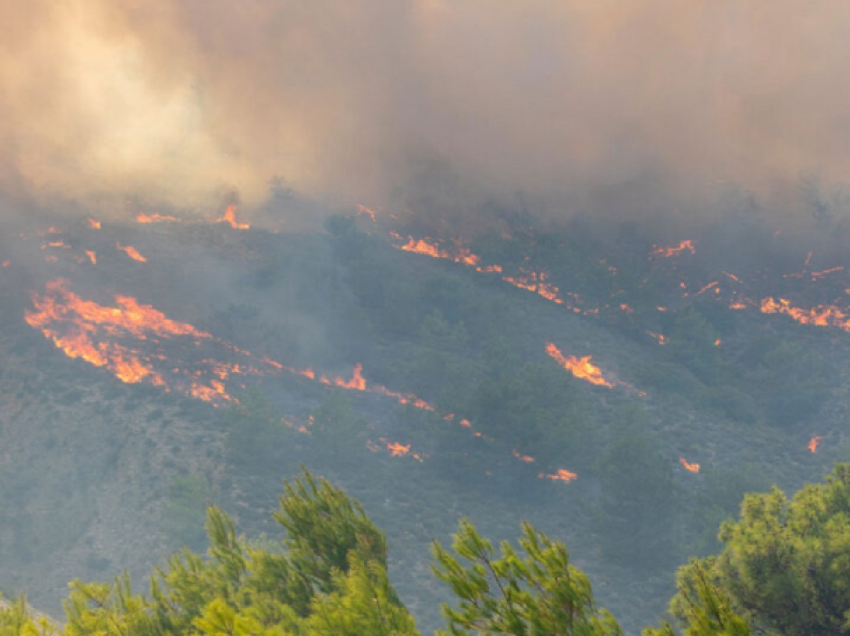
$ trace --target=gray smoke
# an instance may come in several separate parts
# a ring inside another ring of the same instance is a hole
[[[398,207],[414,199],[422,164],[442,164],[458,180],[450,194],[459,198],[525,191],[557,205],[556,212],[608,210],[627,216],[664,208],[688,214],[733,182],[773,204],[787,201],[803,174],[818,174],[828,183],[841,182],[850,168],[850,91],[844,78],[850,51],[850,5],[842,1],[657,0],[650,2],[566,0],[353,0],[343,3],[320,0],[113,0],[27,1],[0,5],[5,34],[0,41],[0,163],[3,189],[41,198],[52,196],[110,202],[137,194],[179,205],[206,205],[236,190],[247,205],[263,201],[274,178],[303,193],[349,203]]]

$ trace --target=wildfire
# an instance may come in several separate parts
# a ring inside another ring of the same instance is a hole
[[[812,453],[816,453],[820,442],[823,438],[823,436],[816,436],[811,438],[808,444],[808,448]]]
[[[579,358],[572,356],[565,356],[553,343],[549,342],[546,346],[546,353],[555,360],[564,368],[569,371],[576,377],[596,385],[614,388],[615,384],[605,378],[601,370],[589,361],[593,358],[590,355]]]
[[[516,458],[525,463],[533,463],[536,461],[533,457],[526,455],[521,454],[520,452],[515,449],[512,451],[512,455]]]
[[[683,240],[678,245],[663,247],[653,246],[655,248],[651,253],[651,255],[659,256],[665,258],[678,255],[684,252],[689,252],[693,255],[696,251],[692,240]]]
[[[375,211],[363,205],[358,204],[358,215],[368,215],[373,223],[375,223],[377,219],[377,215]]]
[[[223,216],[215,221],[219,223],[228,223],[233,229],[249,229],[251,225],[237,222],[235,218],[236,206],[234,205],[229,205],[224,212]]]
[[[769,297],[762,300],[760,306],[761,312],[767,314],[785,314],[802,324],[820,326],[829,326],[838,327],[846,331],[850,331],[850,317],[840,309],[834,306],[822,305],[809,309],[805,309],[793,306],[788,300],[782,298],[776,299]]]
[[[138,252],[134,247],[130,246],[123,246],[119,243],[116,244],[118,250],[125,252],[130,258],[139,262],[147,262],[147,259]]]
[[[136,222],[144,224],[163,222],[180,222],[180,219],[172,216],[165,215],[161,215],[157,213],[150,215],[143,213],[139,213],[136,218]]]
[[[86,252],[85,252],[89,259],[92,264],[97,264],[97,256],[95,251],[90,250],[86,250]]]
[[[666,335],[648,331],[646,333],[657,341],[658,344],[662,346],[666,345],[667,341]]]
[[[692,463],[688,462],[685,458],[681,457],[679,459],[680,464],[688,471],[692,473],[700,473],[700,463]]]
[[[549,479],[553,481],[562,481],[568,483],[578,478],[578,475],[565,469],[559,469],[553,474],[539,473],[537,478],[544,479]]]
[[[160,347],[162,340],[183,337],[196,349],[205,341],[216,342],[210,334],[196,329],[192,325],[172,320],[151,306],[142,304],[132,297],[115,296],[115,306],[105,306],[81,298],[67,289],[65,280],[56,280],[47,284],[44,294],[31,294],[35,310],[25,312],[25,320],[32,327],[38,329],[69,357],[82,359],[95,366],[108,368],[120,381],[127,383],[145,382],[220,406],[235,401],[226,391],[224,381],[232,374],[257,373],[255,368],[203,359],[200,368],[193,370],[172,367]],[[204,376],[215,376],[205,381]]]
[[[424,462],[423,456],[411,451],[411,445],[388,441],[385,437],[381,437],[380,440],[384,445],[383,447],[375,443],[370,440],[366,442],[366,447],[373,452],[379,452],[384,449],[388,450],[391,457],[410,457],[420,462]]]
[[[93,229],[97,230],[101,229],[101,222],[91,218],[88,218],[87,220],[91,229]]]

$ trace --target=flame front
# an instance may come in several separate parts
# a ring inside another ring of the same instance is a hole
[[[205,342],[217,343],[211,334],[195,329],[192,325],[172,320],[151,306],[142,304],[132,297],[115,296],[115,306],[109,307],[83,299],[67,289],[65,280],[56,280],[47,284],[44,294],[31,294],[35,310],[26,312],[25,320],[32,327],[38,329],[69,357],[82,359],[95,366],[108,368],[120,381],[127,383],[145,382],[220,406],[234,400],[226,391],[223,381],[233,374],[257,373],[256,368],[204,359],[196,370],[175,368],[168,361],[160,345],[166,339],[173,341],[181,337],[196,350]]]
[[[562,481],[568,483],[578,478],[576,473],[563,469],[558,469],[554,474],[538,473],[538,478],[544,479],[549,479],[553,481]]]
[[[666,258],[680,254],[684,252],[688,252],[694,254],[696,251],[692,240],[683,240],[677,245],[664,247],[652,246],[656,248],[651,254],[652,255],[658,256]]]
[[[251,225],[237,222],[235,218],[236,209],[236,205],[229,205],[226,209],[222,217],[218,218],[216,222],[221,223],[228,223],[233,229],[249,229]]]
[[[180,222],[180,219],[173,216],[163,215],[156,213],[149,215],[143,213],[139,213],[136,218],[137,223],[148,224],[162,222]]]
[[[591,363],[592,356],[588,355],[581,358],[573,356],[565,356],[557,347],[554,343],[549,342],[546,346],[546,353],[555,360],[565,369],[569,371],[576,377],[593,384],[610,388],[614,388],[614,383],[604,377],[600,368]]]
[[[692,463],[688,462],[685,458],[681,457],[679,459],[680,464],[687,470],[692,473],[700,473],[700,463]]]
[[[117,249],[124,252],[131,258],[139,262],[147,262],[147,259],[138,252],[134,247],[130,246],[123,246],[119,243],[116,245]]]
[[[811,438],[808,444],[808,448],[812,453],[816,453],[820,442],[823,438],[823,436],[816,436]]]

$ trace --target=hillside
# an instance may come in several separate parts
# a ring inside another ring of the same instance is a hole
[[[630,634],[657,619],[673,591],[672,571],[690,555],[712,553],[718,522],[735,511],[742,492],[777,484],[792,492],[848,455],[842,432],[848,403],[847,271],[829,252],[809,254],[804,238],[783,238],[757,223],[724,230],[721,224],[684,236],[637,227],[543,226],[525,217],[461,238],[407,222],[360,214],[331,217],[323,228],[283,232],[249,226],[232,207],[228,216],[151,222],[31,221],[0,241],[0,352],[0,416],[1,586],[8,591],[24,588],[35,605],[53,613],[70,577],[103,579],[128,568],[138,577],[181,542],[199,548],[204,505],[213,500],[235,515],[241,531],[252,537],[264,533],[281,484],[303,465],[349,490],[389,537],[391,577],[425,632],[439,623],[434,611],[444,594],[428,575],[430,540],[446,541],[460,516],[468,516],[492,539],[514,538],[523,518],[569,545],[573,561],[590,575],[600,604],[614,611]]]

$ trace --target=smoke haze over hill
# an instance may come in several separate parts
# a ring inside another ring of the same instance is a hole
[[[850,95],[843,82],[850,8],[836,0],[813,4],[784,0],[763,4],[726,0],[640,3],[531,0],[525,2],[360,0],[348,3],[246,0],[237,4],[218,0],[88,1],[58,3],[37,0],[0,7],[6,33],[0,48],[0,129],[4,189],[8,192],[90,199],[136,194],[177,204],[202,204],[237,190],[246,203],[262,201],[274,177],[307,194],[386,205],[405,203],[424,164],[437,162],[464,184],[453,195],[529,191],[562,209],[606,210],[626,216],[652,210],[695,207],[734,181],[769,203],[785,198],[803,174],[820,174],[829,182],[841,182],[850,165],[845,134]]]

